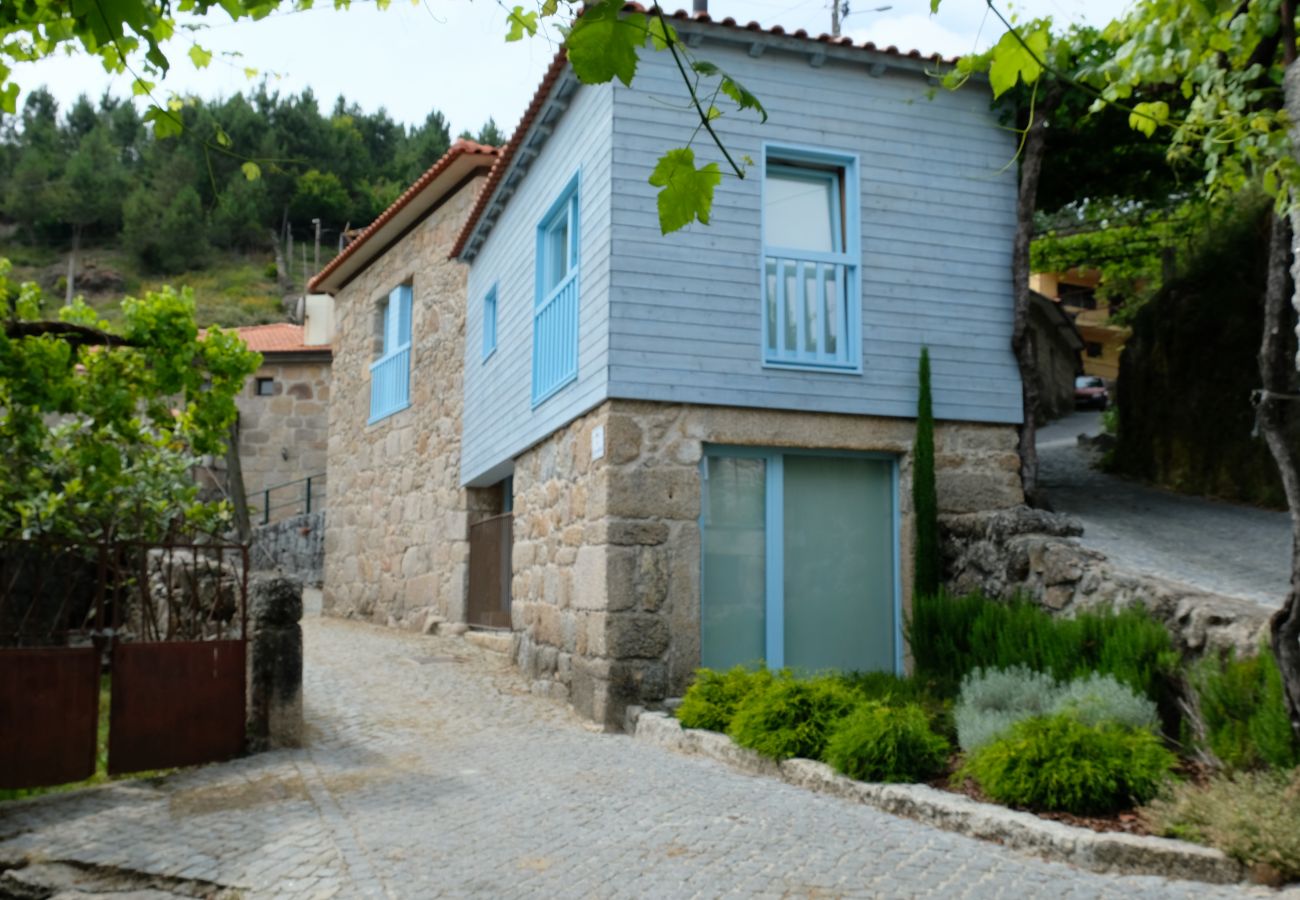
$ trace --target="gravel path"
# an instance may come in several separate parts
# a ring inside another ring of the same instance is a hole
[[[1289,580],[1290,527],[1287,514],[1173,493],[1103,473],[1089,467],[1089,455],[1076,444],[1079,433],[1098,434],[1100,426],[1098,413],[1077,413],[1041,429],[1038,435],[1041,482],[1054,509],[1080,518],[1085,528],[1083,543],[1106,554],[1119,566],[1185,583],[1213,593],[1243,597],[1270,608],[1278,608],[1285,598]]]
[[[1145,877],[1114,877],[1082,872],[766,779],[750,777],[708,760],[681,756],[623,736],[596,733],[559,704],[532,696],[508,663],[456,639],[421,637],[351,622],[309,619],[305,623],[310,747],[191,770],[159,781],[129,783],[0,806],[0,861],[34,857],[191,880],[191,884],[240,888],[244,897],[882,897],[1122,897],[1129,898],[1277,896],[1261,889],[1225,888]],[[175,887],[158,897],[196,894]]]

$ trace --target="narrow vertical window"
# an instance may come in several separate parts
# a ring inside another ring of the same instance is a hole
[[[577,377],[579,286],[579,183],[576,175],[539,223],[537,237],[537,289],[533,322],[532,402],[535,407]]]
[[[858,369],[861,361],[859,258],[856,159],[844,156],[769,148],[765,165],[763,191],[763,357],[765,364],[827,369]]]
[[[411,347],[412,289],[410,285],[403,285],[394,289],[382,305],[378,323],[378,333],[376,342],[377,358],[370,364],[371,384],[370,424],[409,406],[410,363]]]
[[[483,305],[483,339],[482,354],[484,361],[495,351],[497,342],[498,295],[496,284],[485,295]]]

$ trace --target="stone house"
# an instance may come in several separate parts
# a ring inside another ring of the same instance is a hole
[[[236,329],[251,350],[261,353],[264,361],[235,400],[239,411],[239,455],[245,489],[254,526],[305,512],[304,486],[299,480],[314,476],[323,502],[323,483],[318,479],[325,471],[332,353],[327,329],[310,321],[302,325],[284,322]]]
[[[680,104],[680,78],[666,54],[643,54],[634,86],[578,84],[561,50],[508,144],[501,151],[456,147],[386,213],[374,237],[312,284],[338,297],[325,598],[327,612],[419,626],[428,617],[512,628],[512,654],[539,692],[565,697],[587,718],[618,728],[626,705],[679,694],[697,669],[759,660],[796,667],[902,670],[907,664],[902,632],[911,579],[911,457],[919,349],[930,347],[934,376],[939,493],[946,514],[1014,507],[1022,502],[1016,448],[1022,389],[1012,352],[1011,249],[1015,226],[1014,142],[977,92],[929,94],[935,59],[679,12],[672,22],[687,45],[761,97],[770,118],[728,114],[714,123],[733,157],[753,159],[746,179],[725,178],[716,193],[710,224],[662,236],[649,176],[660,152],[689,138],[696,124]]]

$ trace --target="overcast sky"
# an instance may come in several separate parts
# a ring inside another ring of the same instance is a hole
[[[240,92],[251,86],[243,68],[252,66],[268,77],[274,89],[295,93],[309,86],[327,108],[340,93],[369,111],[384,106],[396,120],[410,124],[422,122],[432,108],[447,115],[454,134],[465,128],[476,130],[491,115],[508,135],[518,121],[555,49],[544,37],[506,44],[505,4],[490,0],[396,0],[380,13],[371,2],[354,0],[351,10],[335,11],[328,0],[318,0],[318,6],[307,12],[278,14],[258,22],[229,23],[217,6],[208,18],[208,30],[173,41],[167,51],[175,66],[161,89],[211,98]],[[854,0],[844,31],[858,41],[953,56],[984,48],[1001,35],[1000,24],[986,12],[985,0],[945,0],[937,17],[929,16],[929,0]],[[45,83],[65,107],[80,93],[130,95],[130,78],[107,76],[96,62],[74,56],[18,66],[14,75],[25,90]],[[710,0],[710,15],[819,33],[831,30],[829,0]],[[1130,6],[1129,0],[1021,0],[1014,7],[1023,17],[1051,16],[1059,22],[1082,20],[1100,27]],[[208,69],[196,72],[186,55],[192,40],[217,53]],[[512,5],[528,0],[502,0]]]

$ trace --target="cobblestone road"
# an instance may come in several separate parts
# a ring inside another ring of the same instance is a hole
[[[553,701],[532,697],[507,663],[455,639],[420,637],[350,622],[310,619],[305,622],[310,747],[191,770],[153,783],[138,782],[0,805],[0,862],[35,856],[241,888],[245,897],[909,897],[1240,897],[1256,891],[1085,873],[772,781],[743,775],[711,761],[676,755],[622,736],[595,733]]]
[[[1041,429],[1038,435],[1042,485],[1054,509],[1076,516],[1084,525],[1083,543],[1100,551],[1124,568],[1177,581],[1211,592],[1246,598],[1269,608],[1280,607],[1289,587],[1290,531],[1288,514],[1170,492],[1091,469],[1088,455],[1077,446],[1077,435],[1100,433],[1099,413],[1076,413]]]

